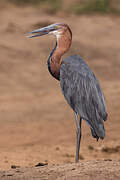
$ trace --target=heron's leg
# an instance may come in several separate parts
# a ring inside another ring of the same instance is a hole
[[[81,126],[82,118],[80,118],[80,123],[79,121],[78,114],[75,113],[76,129],[76,155],[75,162],[77,163],[79,159],[79,152],[80,148],[81,134]]]

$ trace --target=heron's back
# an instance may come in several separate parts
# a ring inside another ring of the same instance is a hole
[[[104,96],[100,87],[99,83],[94,74],[90,69],[83,59],[79,56],[77,55],[73,55],[63,60],[60,70],[60,82],[62,90],[63,93],[68,103],[74,111],[80,115],[83,119],[87,121],[91,128],[94,135],[94,133],[99,137],[103,139],[105,135],[103,120],[106,120],[107,118],[106,106]]]

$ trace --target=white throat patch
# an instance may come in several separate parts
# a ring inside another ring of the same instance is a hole
[[[56,31],[58,30],[51,32],[49,33],[52,34],[56,36],[57,40],[61,37],[62,33],[61,31]]]

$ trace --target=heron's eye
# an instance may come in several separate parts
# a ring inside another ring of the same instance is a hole
[[[55,25],[57,26],[54,28],[59,29],[59,26]]]

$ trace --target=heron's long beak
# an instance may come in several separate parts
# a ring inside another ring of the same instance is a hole
[[[52,25],[50,25],[46,27],[34,30],[32,32],[28,32],[28,34],[34,34],[29,36],[28,37],[30,38],[42,36],[48,34],[53,31],[57,30],[58,28],[58,26],[54,24]]]

